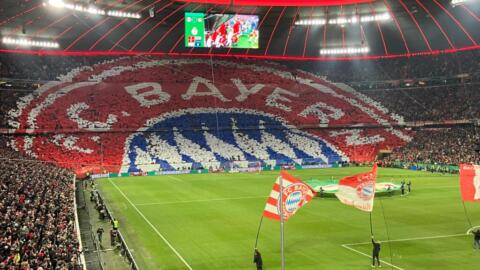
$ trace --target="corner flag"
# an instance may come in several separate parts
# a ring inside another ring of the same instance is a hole
[[[358,174],[353,176],[348,176],[343,178],[339,181],[338,188],[338,192],[335,194],[340,201],[345,204],[349,205],[366,212],[371,212],[373,208],[375,189],[377,170],[377,165],[375,164],[370,172]]]
[[[263,216],[272,219],[279,221],[281,220],[280,213],[281,208],[283,211],[283,220],[287,220],[292,216],[305,204],[312,200],[316,193],[306,184],[301,180],[296,178],[285,171],[281,171],[280,175],[277,179],[274,185],[266,204],[263,214]],[[280,201],[280,181],[282,184],[282,196]],[[282,207],[279,206],[281,200],[282,202]]]
[[[480,201],[480,165],[464,164],[460,164],[460,188],[462,196],[463,201]]]

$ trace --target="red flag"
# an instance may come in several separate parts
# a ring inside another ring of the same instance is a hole
[[[480,201],[480,165],[464,164],[460,164],[460,188],[462,196],[463,201]]]
[[[335,194],[340,201],[345,204],[349,205],[366,212],[371,212],[373,208],[375,189],[377,170],[377,165],[375,164],[370,172],[358,174],[357,175],[345,177],[340,180],[338,186],[338,192]]]
[[[301,208],[305,204],[312,200],[316,193],[306,184],[301,180],[291,175],[285,171],[281,171],[280,175],[277,179],[274,185],[266,204],[263,215],[265,217],[276,220],[280,220],[280,182],[280,178],[282,178],[283,193],[282,197],[283,207],[282,205],[283,217],[285,221],[295,214],[297,210]]]

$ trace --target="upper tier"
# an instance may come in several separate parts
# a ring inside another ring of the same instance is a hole
[[[10,124],[14,126],[16,134],[26,133],[32,136],[17,137],[13,147],[42,159],[55,161],[76,168],[100,164],[112,166],[116,171],[123,165],[138,163],[166,162],[170,164],[185,162],[220,162],[229,159],[229,155],[248,160],[263,160],[268,159],[289,161],[307,158],[320,158],[326,163],[343,160],[372,161],[378,149],[394,148],[410,140],[409,131],[394,126],[404,123],[402,117],[391,113],[383,106],[344,84],[335,84],[305,72],[294,70],[275,64],[258,65],[240,62],[182,59],[124,58],[75,69],[61,77],[61,81],[49,82],[33,93],[20,99],[16,108],[9,112]],[[162,158],[162,149],[169,149],[172,154]],[[371,129],[356,129],[367,125],[378,127]],[[155,150],[155,145],[164,145],[160,151]]]

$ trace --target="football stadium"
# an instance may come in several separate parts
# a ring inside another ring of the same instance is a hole
[[[405,270],[428,269],[480,269],[480,0],[27,0],[1,0],[0,5],[0,270],[55,270],[258,269],[383,269]]]

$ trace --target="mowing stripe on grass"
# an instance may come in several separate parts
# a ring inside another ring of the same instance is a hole
[[[182,179],[171,175],[167,175],[167,177],[175,180],[181,182],[186,182]]]
[[[212,199],[200,200],[194,200],[184,201],[164,202],[144,203],[135,204],[138,206],[160,205],[180,204],[185,203],[189,203],[208,202],[218,201],[235,200],[252,199],[265,198],[265,199],[269,196],[249,196],[245,197],[241,197],[221,198]]]
[[[110,179],[108,179],[108,180],[119,192],[129,203],[137,212],[147,223],[156,233],[167,245],[176,255],[185,265],[189,270],[192,270],[192,268],[186,261],[179,253],[169,242],[157,229],[145,216],[131,201],[117,185]]]
[[[343,247],[358,254],[371,258],[372,258],[371,256],[367,254],[350,247],[346,245],[342,245],[342,247]],[[382,263],[390,266],[396,269],[401,270],[406,270],[404,269],[399,267],[382,260],[380,260]]]
[[[444,238],[448,238],[453,237],[464,236],[467,234],[463,233],[462,234],[442,235],[437,236],[419,237],[413,238],[397,239],[391,240],[377,241],[381,243],[396,242],[408,241],[419,240],[435,239]],[[349,246],[362,245],[369,244],[372,242],[362,242],[360,243],[356,243],[344,244],[341,246]]]

